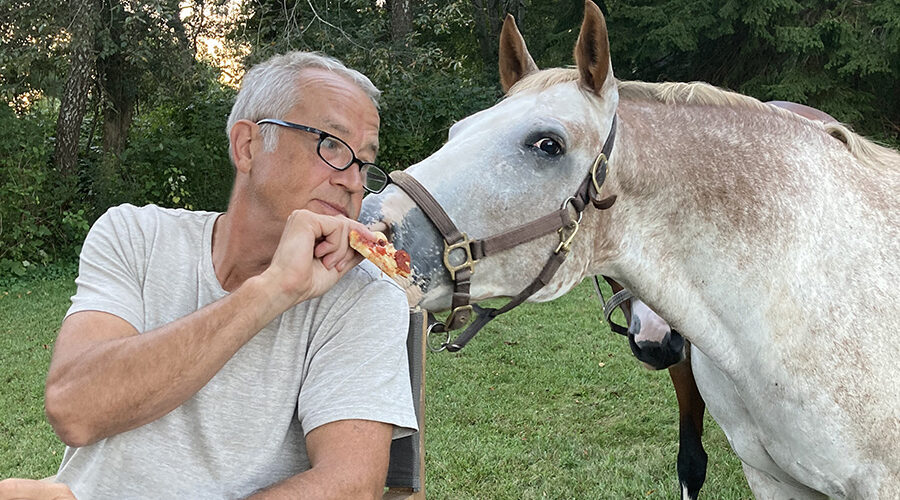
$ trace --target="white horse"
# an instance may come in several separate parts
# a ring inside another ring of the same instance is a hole
[[[508,18],[501,36],[501,80],[509,92],[505,100],[454,125],[444,148],[407,170],[464,234],[448,244],[448,227],[434,222],[433,207],[424,210],[404,191],[394,187],[364,200],[363,221],[383,223],[395,244],[411,253],[416,277],[408,293],[427,310],[454,309],[454,316],[469,317],[462,301],[501,297],[545,301],[559,297],[589,275],[607,275],[628,288],[690,341],[694,373],[709,410],[742,461],[749,484],[758,498],[900,498],[900,317],[900,210],[900,155],[857,136],[839,124],[823,124],[705,84],[619,82],[613,76],[605,21],[594,3],[588,2],[575,53],[577,68],[538,71],[515,25]],[[563,210],[560,238],[544,227],[534,239],[521,237],[525,230],[494,240],[487,237]],[[455,269],[453,281],[444,267]]]

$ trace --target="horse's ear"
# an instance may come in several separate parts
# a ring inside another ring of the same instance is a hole
[[[590,0],[586,0],[584,18],[580,33],[574,51],[574,56],[579,73],[581,83],[599,95],[607,79],[612,77],[608,36],[605,20],[598,6]]]
[[[539,70],[528,51],[524,40],[517,28],[514,17],[507,13],[500,36],[499,57],[499,67],[502,90],[505,94],[518,81],[525,76]]]

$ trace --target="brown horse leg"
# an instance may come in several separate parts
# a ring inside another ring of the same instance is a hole
[[[685,346],[686,356],[685,360],[669,368],[669,373],[675,389],[679,408],[680,423],[679,430],[679,450],[677,460],[677,469],[683,500],[693,500],[697,498],[700,489],[705,481],[707,465],[707,454],[702,446],[703,419],[705,408],[705,403],[700,394],[693,376],[690,358],[690,346]]]

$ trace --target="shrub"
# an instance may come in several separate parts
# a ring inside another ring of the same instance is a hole
[[[72,244],[73,238],[84,238],[86,227],[77,218],[84,215],[84,207],[74,207],[71,203],[75,189],[74,180],[61,178],[52,167],[52,139],[55,126],[55,111],[36,104],[26,115],[18,116],[8,106],[0,106],[0,274],[23,275],[35,265],[46,264],[59,255],[71,256],[77,249],[77,244]]]

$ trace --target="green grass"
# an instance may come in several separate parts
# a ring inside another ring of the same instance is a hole
[[[489,324],[461,353],[429,353],[427,360],[426,461],[426,488],[429,499],[530,499],[677,498],[675,459],[677,452],[677,404],[667,373],[647,371],[634,359],[624,339],[611,333],[601,319],[601,308],[587,282],[560,299],[548,304],[527,304]],[[0,477],[44,477],[55,473],[64,447],[54,435],[43,414],[43,385],[54,337],[73,291],[72,276],[0,286],[0,437]],[[752,499],[738,461],[718,427],[707,417],[704,444],[710,456],[704,499]]]
[[[667,372],[651,372],[639,366],[623,338],[610,332],[601,317],[601,308],[590,284],[584,283],[562,298],[547,304],[527,304],[495,320],[458,354],[428,353],[426,388],[426,488],[429,498],[529,499],[678,498],[675,464],[678,436],[677,402]],[[704,445],[710,456],[708,474],[702,497],[716,499],[752,499],[737,459],[720,429],[707,415]]]
[[[73,277],[69,277],[41,280],[0,287],[0,478],[9,477],[39,478],[55,474],[64,446],[55,436],[44,415],[43,408],[44,381],[50,360],[52,345],[74,289]]]

